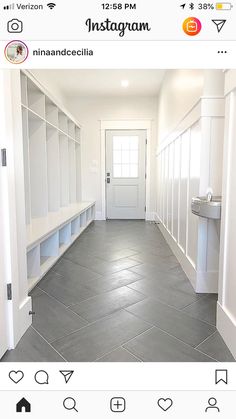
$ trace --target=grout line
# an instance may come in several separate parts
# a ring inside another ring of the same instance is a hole
[[[195,349],[196,349],[209,339],[211,337],[217,333],[217,329],[216,331],[206,338],[195,347]]]
[[[129,349],[125,348],[123,348],[123,346],[120,347],[122,348],[125,350],[131,355],[135,358],[137,359],[137,361],[141,362],[145,362],[143,360],[136,355],[133,354]]]
[[[110,351],[104,355],[103,355],[100,357],[99,357],[93,361],[91,362],[96,362],[107,356],[111,354],[115,351],[119,349],[124,349],[122,350],[126,351],[135,358],[138,360],[136,361],[141,361],[129,351],[126,349],[122,347],[124,346],[120,346],[118,347],[112,348],[114,349]],[[111,361],[114,362],[119,362],[117,361]],[[121,360],[120,362],[122,362]]]
[[[144,294],[131,288],[128,286],[130,284],[124,285],[123,285],[114,289],[108,290],[101,293],[95,295],[84,300],[82,300],[74,304],[72,304],[69,306],[66,307],[70,309],[77,305],[81,305],[80,304],[96,298],[110,293],[120,289],[123,288],[128,288],[132,291],[134,291],[143,296],[147,298],[148,297]],[[138,281],[133,281],[136,282]],[[130,305],[132,305],[131,303]],[[121,307],[120,309],[122,309]]]
[[[171,337],[177,340],[185,345],[186,345],[195,350],[202,342],[195,347],[179,338],[173,335],[164,329],[163,330],[160,326],[150,323],[149,324],[151,325],[157,329],[161,331]],[[126,311],[131,314],[132,314],[139,319],[148,323],[146,320],[145,320],[141,317],[132,312],[128,311],[128,310],[126,307],[125,310]],[[214,334],[217,332],[215,331],[214,330],[213,334],[209,335],[204,341],[206,340]],[[208,355],[207,356],[213,359],[215,359]],[[200,350],[199,352],[201,352]]]
[[[104,275],[106,275],[118,273],[124,270],[127,270],[133,267],[134,267],[138,266],[142,264],[141,262],[137,262],[136,264],[129,268],[122,268],[115,271],[107,272],[100,273],[93,269],[93,267],[89,267],[84,266],[77,262],[64,257],[63,255],[61,258],[61,262],[64,258],[65,259],[73,264],[74,264],[83,268],[91,272],[97,274],[95,275],[100,275],[101,278]],[[117,261],[112,262],[106,261],[101,259],[101,263],[110,264],[116,263]],[[118,260],[120,261],[124,259],[127,259],[132,260],[129,258],[125,257],[120,259]],[[94,279],[100,279],[95,277]],[[54,272],[55,272],[57,273],[58,272],[54,270]],[[93,278],[90,279],[93,280]],[[63,276],[62,274],[61,276]]]
[[[155,328],[156,327],[150,324],[151,327],[150,327],[141,333],[135,336],[127,341],[123,343],[122,342],[122,347],[124,347],[124,349],[127,349],[123,346],[125,345],[126,345],[131,342],[137,338],[138,338],[143,335],[147,332],[148,332]],[[136,315],[135,317],[137,317]]]
[[[63,356],[63,355],[58,352],[43,336],[31,325],[32,329],[48,344],[62,359],[66,362],[68,362]]]
[[[156,297],[150,296],[151,295],[142,294],[144,295],[148,298],[158,302],[185,315],[188,317],[198,321],[212,327],[216,328],[216,325],[212,324],[208,322],[193,316],[183,311],[185,307],[183,308],[178,308],[169,304],[168,304],[162,300],[161,300]],[[127,285],[128,288],[131,288],[131,289],[136,291],[136,289],[131,287],[133,286],[131,285],[133,284],[140,281],[141,280],[138,280]],[[144,277],[143,279],[151,280],[151,278]],[[194,301],[196,302],[191,303],[191,305],[197,302],[198,300]],[[137,304],[136,302],[135,304]]]
[[[144,294],[138,293],[144,297],[143,299],[138,301],[138,302],[131,304],[126,305],[128,306],[120,307],[111,312],[107,314],[106,314],[98,319],[91,322],[83,317],[79,315],[81,318],[85,320],[88,324],[84,326],[87,326],[92,325],[92,324],[102,320],[109,316],[111,316],[117,313],[122,311],[126,311],[126,307],[127,309],[128,307],[136,304],[136,303],[144,301],[147,298]],[[97,297],[93,297],[87,300],[82,301],[82,302],[87,301],[91,299],[95,298]],[[149,323],[142,319],[142,321],[146,322],[148,325]],[[74,312],[72,309],[71,311],[74,313]],[[129,312],[129,314],[133,314],[131,313]],[[69,307],[68,307],[69,309],[71,308]],[[124,288],[123,286],[122,288]],[[71,307],[73,307],[72,305]]]
[[[196,294],[196,295],[200,295],[199,299],[198,300],[183,307],[182,310],[184,310],[189,307],[201,300],[201,301],[205,299],[209,298],[209,294],[201,296],[201,294],[197,293]]]
[[[84,329],[102,321],[106,319],[112,318],[114,314],[115,314],[119,313],[123,311],[126,312],[126,310],[121,308],[121,309],[118,310],[112,313],[107,314],[107,315],[100,319],[94,321],[80,328],[78,331],[79,332]],[[71,333],[67,335],[67,337],[77,332],[75,331],[76,332],[71,332]],[[60,338],[55,340],[51,343],[53,343],[57,341],[61,339]],[[149,323],[143,320],[142,321],[148,325],[149,325]],[[129,314],[131,314],[130,312]]]
[[[69,311],[70,311],[75,314],[80,320],[83,320],[87,322],[88,323],[89,323],[88,320],[85,319],[77,313],[71,310],[70,309],[70,307],[65,305],[65,304],[60,301],[55,297],[49,294],[45,291],[42,289],[38,287],[40,290],[50,298],[60,304],[66,309]],[[38,298],[36,297],[31,297],[32,299],[34,298]],[[40,296],[41,295],[37,296],[40,297]]]

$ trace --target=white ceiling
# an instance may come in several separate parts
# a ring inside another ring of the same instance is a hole
[[[57,86],[63,95],[69,98],[81,96],[132,96],[136,95],[143,96],[156,96],[158,93],[165,74],[165,70],[40,70],[47,79],[48,81]],[[121,88],[121,80],[129,80],[129,88]]]

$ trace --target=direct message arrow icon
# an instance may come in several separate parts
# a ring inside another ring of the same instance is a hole
[[[212,20],[212,22],[216,25],[218,33],[220,33],[222,29],[226,22],[226,20],[221,20],[215,19],[217,20]]]
[[[72,376],[74,372],[73,370],[60,370],[60,372],[63,376],[65,380],[66,384],[68,383]]]

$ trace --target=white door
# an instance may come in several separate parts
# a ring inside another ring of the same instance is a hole
[[[146,130],[110,131],[106,131],[106,189],[107,219],[145,219],[145,182],[146,152]]]
[[[31,299],[28,295],[26,248],[25,208],[24,193],[24,182],[23,143],[21,113],[21,95],[20,72],[16,70],[0,70],[0,150],[6,149],[6,165],[2,167],[2,162],[0,162],[0,358],[7,349],[13,349],[32,322],[32,318],[29,314],[32,308],[31,303]],[[7,285],[12,289],[11,296],[7,300]]]
[[[4,237],[4,221],[5,217],[3,204],[4,202],[4,193],[5,175],[4,170],[6,171],[1,162],[1,156],[0,159],[0,232],[1,230],[0,239],[0,255],[1,253],[0,262],[0,359],[8,348],[7,322],[8,321],[7,314],[7,303],[8,305],[7,296],[6,274],[5,269],[5,259],[4,254],[5,256]]]

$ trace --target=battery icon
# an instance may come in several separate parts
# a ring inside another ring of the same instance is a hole
[[[231,10],[233,6],[231,3],[228,3],[224,2],[222,3],[216,3],[216,10]]]

